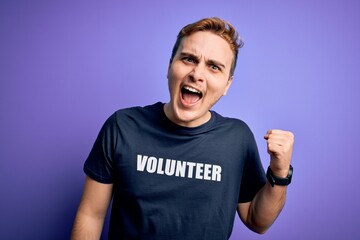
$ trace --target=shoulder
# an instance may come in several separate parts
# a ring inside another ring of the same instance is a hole
[[[112,119],[112,120],[125,118],[135,116],[133,117],[138,116],[156,113],[157,110],[161,108],[161,104],[163,104],[159,102],[154,104],[145,106],[136,106],[124,108],[119,109],[114,112],[110,116],[108,119]]]
[[[212,113],[216,120],[216,126],[218,126],[224,129],[224,130],[234,132],[238,134],[240,133],[243,134],[250,135],[252,136],[253,134],[250,128],[247,123],[246,123],[242,120],[237,118],[227,117],[225,117],[221,115],[214,111]]]
[[[115,113],[111,116],[114,117],[120,117],[136,115],[151,114],[155,114],[162,109],[163,103],[159,102],[154,104],[145,106],[137,106],[120,109],[114,112]]]
[[[120,126],[125,126],[128,124],[137,124],[141,122],[141,123],[150,122],[157,118],[161,113],[163,103],[159,102],[154,104],[145,106],[137,106],[119,109],[116,111],[107,119],[105,124],[119,127]]]

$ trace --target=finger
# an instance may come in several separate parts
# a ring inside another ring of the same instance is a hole
[[[279,154],[283,153],[285,149],[284,148],[284,147],[278,144],[270,143],[269,143],[267,147],[267,150],[269,154]]]
[[[268,144],[270,143],[275,144],[282,145],[289,141],[286,137],[287,136],[279,135],[272,134],[268,136],[267,135],[265,139],[266,139]]]
[[[273,146],[278,146],[282,147],[286,149],[290,148],[293,144],[294,143],[292,139],[286,138],[275,138],[273,139],[268,139],[267,142],[268,147]]]
[[[264,139],[266,139],[267,140],[272,132],[271,128],[270,130],[267,131],[264,137]]]
[[[267,151],[269,154],[277,159],[281,160],[282,159],[290,159],[291,157],[292,149],[292,145],[288,144],[290,145],[281,146],[277,144],[270,144],[272,143],[268,144],[268,148]]]
[[[276,144],[280,146],[286,145],[290,142],[292,142],[287,138],[282,136],[278,136],[272,137],[274,136],[267,138],[267,143]]]
[[[264,137],[269,137],[273,135],[281,135],[285,133],[286,131],[281,130],[277,129],[269,129],[266,133]]]
[[[294,138],[294,136],[292,132],[280,130],[269,130],[265,136],[264,135],[264,139],[269,140],[287,141],[293,142]]]

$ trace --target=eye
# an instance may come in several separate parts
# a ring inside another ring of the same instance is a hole
[[[216,66],[218,65],[211,64],[210,67],[211,69],[217,71],[221,71],[220,67]]]
[[[191,57],[184,57],[181,59],[185,62],[193,63],[196,61]]]

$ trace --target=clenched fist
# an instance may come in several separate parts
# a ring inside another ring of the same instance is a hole
[[[267,151],[270,156],[270,167],[272,171],[275,176],[285,178],[288,174],[289,168],[291,160],[294,141],[294,136],[292,132],[280,130],[268,130],[264,138],[267,142]]]

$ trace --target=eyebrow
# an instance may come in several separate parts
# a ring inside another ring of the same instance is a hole
[[[224,64],[221,63],[215,60],[208,60],[208,63],[218,66],[224,69],[226,69]]]
[[[224,69],[226,69],[225,65],[220,62],[215,60],[210,59],[208,60],[207,61],[208,64],[212,64],[223,68]],[[180,55],[180,57],[188,56],[193,58],[197,60],[198,62],[199,57],[194,54],[186,52],[181,52]]]

